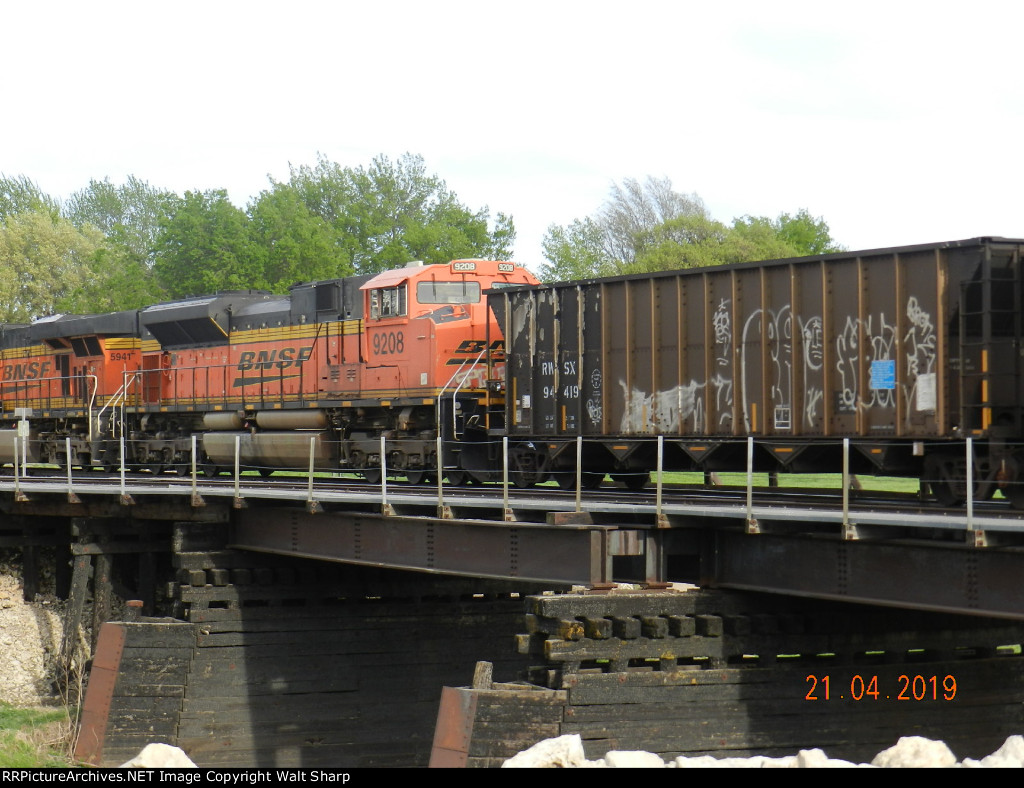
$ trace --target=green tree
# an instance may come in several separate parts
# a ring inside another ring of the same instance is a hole
[[[336,243],[353,271],[370,273],[400,266],[417,259],[432,264],[462,257],[509,258],[516,233],[511,218],[498,212],[492,227],[489,209],[485,207],[475,212],[460,203],[441,178],[427,173],[422,157],[406,154],[395,162],[382,155],[375,158],[368,167],[346,168],[320,157],[316,167],[291,167],[289,185],[299,193],[311,213],[327,221],[336,233]]]
[[[272,189],[263,192],[249,205],[250,231],[255,253],[259,258],[264,280],[271,290],[284,293],[288,286],[297,282],[333,278],[352,274],[353,270],[349,259],[338,242],[334,230],[322,217],[313,214],[296,189],[286,184],[274,184]]]
[[[155,248],[161,224],[176,208],[179,198],[172,192],[156,188],[132,175],[120,186],[113,185],[107,178],[101,181],[91,180],[87,187],[72,194],[63,204],[62,214],[80,227],[88,223],[100,229],[112,246],[120,247],[133,258],[151,267],[155,259]]]
[[[604,231],[606,250],[621,268],[628,268],[653,245],[659,242],[659,233],[666,223],[695,222],[711,219],[702,200],[695,194],[686,195],[675,191],[669,178],[658,179],[650,176],[643,182],[630,178],[612,186],[609,197],[598,213],[598,222]]]
[[[259,289],[268,287],[262,268],[263,256],[250,239],[249,220],[245,213],[230,202],[225,190],[210,190],[202,192],[187,192],[172,214],[162,221],[156,244],[157,256],[154,267],[158,282],[172,298],[211,294],[221,290],[238,289]]]
[[[59,214],[59,206],[58,202],[43,192],[36,183],[24,175],[13,177],[0,174],[0,219],[27,212],[40,211],[46,212],[55,217]]]
[[[545,256],[548,262],[539,266],[538,277],[545,281],[564,281],[611,275],[616,271],[614,260],[606,249],[604,231],[594,219],[587,217],[574,221],[566,227],[551,224],[542,242]]]
[[[774,221],[778,235],[802,255],[817,255],[845,251],[845,247],[836,243],[831,236],[829,226],[822,217],[812,217],[806,208],[801,208],[794,217],[784,212]]]
[[[777,218],[743,216],[729,226],[713,218],[698,195],[675,192],[669,180],[648,177],[643,183],[633,178],[614,185],[607,200],[591,219],[577,220],[567,227],[552,225],[544,239],[544,249],[548,264],[541,266],[540,277],[545,280],[601,276],[616,273],[637,273],[820,254],[843,250],[831,238],[827,223],[802,209],[794,215],[783,213]]]
[[[103,246],[103,235],[93,227],[79,229],[66,219],[54,217],[46,208],[6,216],[0,226],[0,316],[4,321],[27,322],[39,317],[67,310],[75,304],[68,300],[82,288],[89,274],[90,262]]]

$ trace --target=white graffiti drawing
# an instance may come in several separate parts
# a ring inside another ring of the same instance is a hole
[[[803,407],[804,427],[813,428],[817,419],[818,409],[824,398],[824,393],[821,387],[814,385],[812,377],[819,379],[824,361],[824,337],[822,319],[818,315],[802,323],[800,331],[803,355],[803,384],[804,400]]]
[[[648,394],[636,389],[630,389],[623,380],[619,380],[623,393],[625,407],[620,427],[623,433],[631,434],[648,432],[673,433],[680,431],[685,420],[694,418],[694,431],[701,432],[704,428],[703,402],[700,393],[705,386],[694,381],[686,385],[677,386],[667,391]]]
[[[767,338],[771,368],[761,373],[769,375],[773,423],[769,424],[767,412],[764,427],[772,426],[779,431],[791,430],[792,426],[792,402],[792,313],[789,305],[784,305],[778,313],[768,310],[766,324]],[[747,431],[761,425],[753,425],[749,404],[752,396],[757,397],[760,393],[760,387],[756,385],[753,391],[749,391],[747,385],[747,372],[751,362],[745,354],[748,347],[759,347],[763,338],[759,337],[764,315],[763,310],[757,309],[749,316],[744,325],[742,342],[741,381],[744,424]]]
[[[836,370],[839,375],[839,398],[838,409],[842,412],[853,412],[858,408],[895,407],[895,389],[868,389],[866,395],[862,390],[863,382],[858,379],[858,371],[861,360],[860,335],[862,328],[866,342],[864,361],[868,367],[874,361],[893,360],[896,338],[896,328],[886,323],[884,313],[877,316],[870,315],[863,321],[859,318],[847,317],[845,325],[836,340]]]
[[[603,379],[601,371],[599,367],[595,367],[590,375],[591,391],[591,396],[586,403],[586,409],[592,425],[600,425],[602,422],[603,411],[602,404],[602,387]]]
[[[916,297],[912,296],[908,300],[906,312],[910,327],[904,341],[906,360],[906,382],[904,386],[905,400],[909,406],[906,410],[908,422],[913,408],[919,411],[934,411],[936,406],[935,369],[937,346],[937,340],[930,314],[922,309]]]
[[[715,412],[718,416],[719,425],[731,423],[732,419],[733,393],[732,368],[732,326],[729,308],[730,300],[722,298],[712,317],[715,351],[715,373],[709,382],[715,393]]]

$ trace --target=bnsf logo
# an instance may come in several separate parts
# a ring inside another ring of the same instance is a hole
[[[237,369],[241,372],[259,369],[285,369],[294,365],[300,365],[311,357],[313,350],[312,345],[300,348],[286,347],[279,350],[245,351],[240,355]]]
[[[494,354],[503,356],[505,348],[503,339],[499,339],[493,340],[488,347],[486,340],[476,339],[469,339],[461,342],[459,346],[452,352],[460,356],[471,355],[480,355],[489,347],[490,352]],[[465,358],[449,358],[445,365],[461,365],[465,362]]]
[[[25,363],[9,363],[4,366],[3,377],[3,381],[28,380],[32,380],[42,378],[51,369],[51,362],[46,362],[34,361]]]

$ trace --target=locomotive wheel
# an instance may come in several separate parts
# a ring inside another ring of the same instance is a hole
[[[157,462],[153,462],[146,465],[147,469],[155,476],[158,476],[162,474],[164,470],[164,464]]]
[[[173,469],[176,475],[180,477],[184,477],[190,475],[191,470],[191,466],[190,462],[178,462],[173,465]]]

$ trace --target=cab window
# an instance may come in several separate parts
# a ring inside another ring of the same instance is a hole
[[[371,319],[402,317],[407,315],[407,285],[404,283],[395,287],[374,289],[370,292],[370,315]]]
[[[479,303],[481,290],[479,281],[422,281],[417,283],[416,296],[419,304],[464,304]]]

